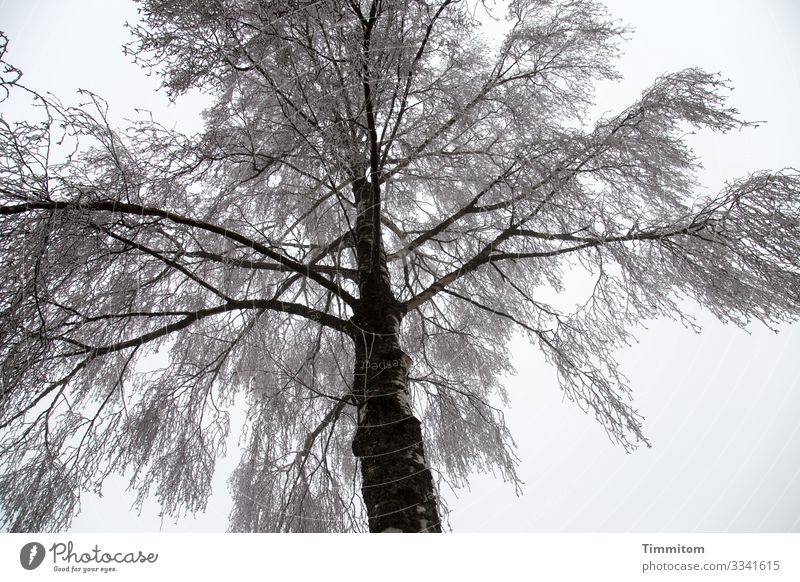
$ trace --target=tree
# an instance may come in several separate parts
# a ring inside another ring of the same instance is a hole
[[[613,62],[623,30],[595,2],[529,0],[509,3],[506,36],[495,46],[480,36],[472,4],[451,0],[373,0],[361,2],[222,0],[144,0],[143,21],[128,49],[137,61],[160,72],[172,97],[197,87],[215,94],[202,136],[185,136],[146,118],[121,131],[110,125],[104,101],[88,93],[88,106],[72,108],[22,87],[17,70],[7,64],[2,87],[11,95],[32,95],[43,113],[42,122],[1,123],[0,214],[3,277],[0,501],[5,522],[13,530],[53,529],[68,524],[83,490],[98,488],[112,472],[129,472],[140,501],[153,491],[168,514],[202,510],[229,428],[227,410],[243,395],[249,404],[247,445],[231,484],[235,499],[230,528],[236,531],[359,530],[367,520],[370,531],[440,531],[437,477],[461,485],[475,467],[495,468],[514,482],[513,442],[494,403],[505,396],[498,377],[511,366],[503,346],[516,329],[528,335],[557,368],[564,393],[593,414],[624,448],[647,442],[613,355],[638,320],[667,315],[691,323],[681,298],[693,298],[724,320],[744,325],[754,318],[769,324],[798,316],[799,176],[795,170],[757,173],[731,183],[713,198],[694,195],[697,161],[682,138],[689,127],[724,131],[747,126],[724,101],[725,82],[695,68],[661,77],[627,110],[586,123],[595,81],[615,77]],[[565,272],[575,264],[592,272],[595,286],[587,302],[567,312],[536,299],[543,284],[559,288]],[[138,371],[136,362],[160,349],[168,353],[169,365],[153,372]]]

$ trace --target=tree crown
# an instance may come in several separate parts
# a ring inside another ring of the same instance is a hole
[[[210,493],[210,477],[230,429],[227,408],[244,398],[250,406],[242,462],[233,477],[233,530],[330,530],[363,528],[349,437],[358,424],[351,377],[359,338],[375,336],[358,319],[384,269],[401,325],[401,342],[413,361],[409,378],[414,408],[423,422],[428,453],[443,485],[462,486],[474,469],[494,468],[515,482],[513,444],[496,404],[506,398],[500,379],[512,369],[505,346],[515,330],[525,334],[554,363],[566,396],[594,414],[612,438],[628,448],[647,441],[613,352],[630,339],[630,327],[646,318],[669,315],[691,323],[681,299],[692,298],[721,318],[743,326],[754,318],[768,324],[796,318],[800,304],[798,174],[795,170],[756,173],[732,182],[715,196],[696,196],[697,161],[684,140],[687,128],[727,132],[747,125],[725,101],[728,85],[718,76],[694,68],[661,76],[633,104],[616,114],[588,122],[594,82],[616,77],[613,64],[624,29],[592,0],[523,0],[508,2],[504,35],[498,43],[482,36],[475,11],[493,8],[455,0],[286,1],[228,0],[143,0],[128,52],[161,75],[171,97],[197,87],[214,95],[201,135],[185,136],[148,118],[120,131],[108,122],[106,103],[91,93],[88,106],[73,108],[22,87],[18,70],[6,64],[1,87],[7,96],[31,95],[42,112],[41,122],[0,121],[1,268],[0,500],[5,521],[14,530],[50,529],[68,524],[83,489],[98,488],[112,472],[128,473],[141,501],[153,491],[168,514],[202,510]],[[595,282],[587,301],[571,309],[538,300],[543,285],[561,289],[565,273],[577,265],[591,272]],[[135,363],[160,349],[169,355],[164,368],[143,373]],[[56,142],[76,145],[69,157],[54,159]]]

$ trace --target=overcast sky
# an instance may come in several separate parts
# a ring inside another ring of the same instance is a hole
[[[624,374],[628,377],[653,448],[627,453],[610,442],[599,425],[570,402],[563,402],[554,372],[535,349],[519,341],[512,346],[519,374],[507,381],[513,404],[506,417],[519,446],[520,475],[525,482],[522,497],[490,476],[476,476],[471,490],[450,501],[450,524],[457,531],[800,531],[800,326],[785,326],[777,335],[757,324],[746,331],[720,324],[697,309],[704,331],[699,336],[671,321],[653,321],[636,333],[639,343],[618,353]],[[718,190],[726,181],[754,170],[800,165],[800,62],[800,8],[792,0],[728,1],[717,0],[607,1],[612,14],[634,27],[619,66],[625,81],[599,87],[598,112],[621,110],[660,74],[695,65],[724,74],[736,88],[731,100],[747,119],[767,121],[763,127],[725,136],[699,134],[690,140],[706,166],[701,179],[709,190]],[[158,83],[124,58],[120,46],[129,37],[122,24],[137,17],[133,2],[119,0],[0,0],[0,27],[10,38],[9,60],[24,71],[27,85],[52,92],[67,102],[76,102],[75,89],[88,88],[108,99],[115,117],[133,116],[133,107],[145,108],[189,131],[201,128],[196,114],[204,100],[195,95],[171,105],[154,91]],[[73,522],[73,531],[221,531],[226,528],[229,505],[225,483],[234,459],[222,463],[215,479],[215,492],[206,515],[161,524],[156,504],[147,504],[141,517],[130,511],[132,496],[125,494],[123,479],[109,480],[102,500],[86,494],[82,512]]]

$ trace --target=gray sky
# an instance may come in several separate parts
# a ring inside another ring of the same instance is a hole
[[[635,333],[640,343],[619,352],[619,361],[634,390],[636,408],[645,416],[645,431],[655,446],[628,454],[610,442],[599,425],[570,402],[562,402],[554,370],[545,364],[539,351],[518,341],[512,346],[519,374],[507,381],[513,404],[506,417],[519,446],[520,475],[525,482],[522,497],[490,476],[476,476],[471,489],[450,500],[450,524],[459,531],[800,531],[800,326],[784,327],[778,335],[757,324],[746,332],[720,323],[696,309],[704,330],[700,336],[671,321],[655,321]],[[694,65],[723,73],[736,88],[731,100],[747,119],[768,121],[764,126],[729,135],[697,135],[689,138],[706,167],[700,178],[710,190],[718,190],[725,181],[759,169],[800,166],[800,62],[800,7],[790,0],[675,0],[665,1],[617,0],[606,2],[614,15],[635,28],[619,66],[625,81],[600,85],[598,112],[624,109],[657,75]],[[121,25],[137,16],[132,2],[117,0],[0,0],[0,26],[10,38],[9,60],[24,70],[26,83],[74,103],[76,88],[91,89],[109,100],[114,117],[132,116],[134,107],[145,108],[185,130],[200,129],[196,113],[205,101],[196,94],[171,105],[153,91],[158,83],[124,58],[119,46],[128,35]],[[141,517],[129,510],[133,497],[124,493],[125,481],[118,479],[108,481],[102,500],[86,494],[82,513],[74,520],[73,531],[156,531],[162,526],[155,503],[147,504]],[[220,464],[207,514],[162,525],[165,531],[222,531],[227,525],[226,480],[235,458]]]

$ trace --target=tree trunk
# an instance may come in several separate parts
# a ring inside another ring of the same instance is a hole
[[[408,390],[408,376],[411,360],[400,348],[399,335],[400,326],[405,310],[392,293],[380,226],[380,189],[376,181],[358,179],[353,186],[358,211],[355,230],[355,249],[358,263],[360,300],[351,321],[354,325],[355,363],[353,393],[358,403],[358,425],[352,446],[354,455],[360,459],[363,499],[367,508],[370,532],[442,532],[437,506],[437,496],[431,472],[426,463],[420,421],[413,416]]]
[[[363,499],[368,511],[370,532],[442,532],[437,506],[437,497],[431,472],[426,463],[420,421],[413,416],[407,388],[407,374],[412,360],[399,348],[381,349],[374,345],[371,351],[360,351],[368,358],[356,358],[356,385],[363,389],[358,418],[358,427],[353,442],[353,454],[361,460]]]

